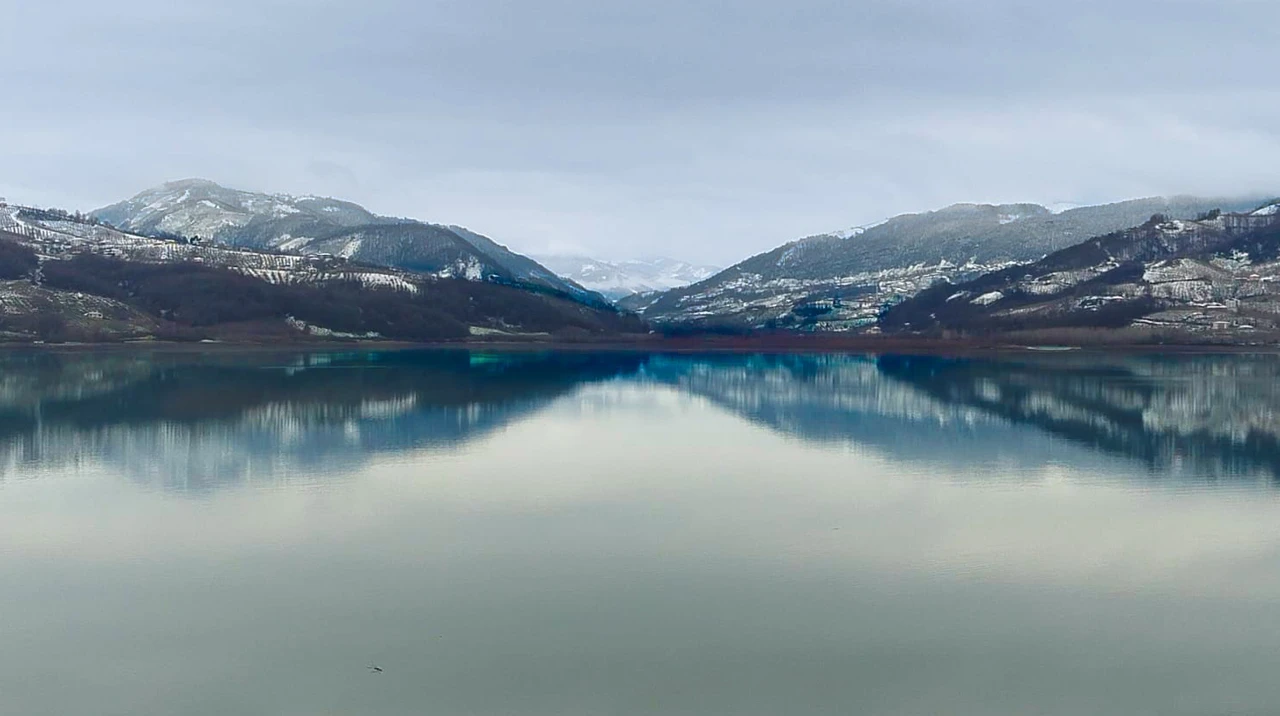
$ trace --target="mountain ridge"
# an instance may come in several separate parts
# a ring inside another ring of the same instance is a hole
[[[147,237],[122,231],[103,222],[64,211],[0,204],[0,341],[216,340],[285,342],[313,339],[465,340],[473,336],[503,336],[515,341],[535,337],[638,333],[646,330],[639,320],[610,306],[593,306],[552,291],[367,264],[324,253],[299,254],[215,244],[189,239]]]
[[[900,301],[941,280],[960,281],[1015,264],[1027,262],[1098,235],[1138,225],[1157,212],[1188,219],[1213,209],[1240,210],[1256,206],[1262,198],[1206,198],[1182,196],[1145,198],[1055,212],[1039,204],[956,204],[929,212],[900,215],[858,230],[820,234],[795,240],[746,259],[703,281],[625,305],[642,313],[646,319],[661,325],[761,328],[777,327],[807,330],[852,330],[871,325],[886,304]],[[820,311],[817,321],[805,309],[815,302],[840,298],[839,311]]]
[[[355,261],[468,280],[525,285],[560,293],[590,305],[603,306],[609,303],[601,296],[559,276],[536,262],[483,235],[462,227],[378,215],[353,202],[314,195],[269,194],[229,188],[210,180],[194,178],[168,182],[143,191],[126,200],[97,209],[90,215],[126,231],[161,237],[190,237],[228,246],[311,255],[331,255]]]
[[[880,328],[893,332],[955,331],[981,334],[1053,328],[1151,328],[1207,334],[1236,334],[1280,330],[1280,201],[1244,213],[1211,213],[1190,221],[1158,215],[1136,227],[1106,234],[1053,253],[1033,263],[1019,265],[954,284],[940,283],[887,310],[880,319]]]

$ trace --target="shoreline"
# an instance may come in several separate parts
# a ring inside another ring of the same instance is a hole
[[[997,354],[1058,355],[1079,353],[1146,354],[1280,353],[1280,344],[1140,343],[1108,342],[1057,344],[1011,339],[1001,341],[904,337],[820,335],[731,336],[604,338],[597,340],[471,340],[426,342],[346,340],[312,340],[292,342],[204,342],[134,341],[110,343],[0,343],[0,352],[161,352],[165,353],[280,352],[334,352],[348,350],[373,351],[443,350],[520,353],[537,352],[623,352],[689,354],[747,354],[760,353],[795,354],[842,353],[874,354],[967,355]]]

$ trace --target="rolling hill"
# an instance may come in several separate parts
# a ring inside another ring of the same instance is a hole
[[[623,303],[658,325],[690,327],[726,326],[743,328],[778,327],[812,330],[849,330],[872,325],[883,308],[942,280],[961,282],[1014,264],[1030,262],[1093,237],[1136,226],[1158,213],[1181,219],[1192,219],[1210,210],[1241,211],[1256,207],[1262,199],[1177,197],[1143,199],[1055,212],[1036,204],[983,205],[961,204],[926,213],[901,215],[876,225],[804,238],[748,259],[695,284]]]
[[[608,303],[602,296],[564,279],[530,259],[507,249],[489,238],[463,228],[392,217],[379,216],[353,203],[324,197],[258,193],[227,188],[203,179],[186,179],[148,189],[127,200],[94,211],[91,215],[124,231],[150,236],[193,238],[225,246],[310,255],[329,255],[353,261],[469,280],[508,284],[555,292],[594,306]]]
[[[476,336],[583,336],[644,331],[641,321],[610,306],[589,305],[552,290],[457,278],[439,272],[425,273],[368,264],[324,253],[297,254],[138,235],[66,212],[0,204],[0,340],[105,341],[144,338],[184,340],[248,340],[268,342],[319,339],[455,340]]]
[[[1211,215],[1192,221],[1156,216],[1137,227],[1103,235],[1051,254],[1034,263],[1015,266],[955,284],[940,283],[887,310],[879,321],[882,330],[896,332],[956,332],[968,334],[992,334],[1041,329],[1101,329],[1133,327],[1241,340],[1245,335],[1280,330],[1280,204],[1273,203],[1246,213]]]

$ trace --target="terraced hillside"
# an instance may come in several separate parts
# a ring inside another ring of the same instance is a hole
[[[1214,215],[1195,222],[1156,216],[1139,227],[1102,236],[1052,254],[1032,264],[1016,266],[956,284],[941,283],[888,310],[879,323],[884,330],[899,332],[951,331],[976,334],[1055,328],[1119,328],[1132,327],[1233,336],[1280,330],[1280,204],[1270,204],[1249,213]]]
[[[1136,226],[1157,212],[1176,219],[1193,219],[1211,210],[1244,211],[1258,206],[1262,199],[1177,197],[1144,199],[1054,212],[1035,204],[986,205],[962,204],[927,213],[898,216],[879,224],[800,239],[739,263],[703,281],[653,296],[637,297],[622,303],[656,324],[677,327],[725,326],[743,328],[777,327],[821,331],[857,330],[872,325],[885,307],[901,301],[940,281],[962,282],[999,269],[1028,262],[1096,236]]]

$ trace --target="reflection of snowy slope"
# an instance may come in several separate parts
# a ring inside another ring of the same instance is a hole
[[[1094,448],[1137,458],[1160,470],[1182,469],[1208,475],[1229,475],[1262,471],[1280,477],[1280,358],[1275,356],[1113,357],[1091,355],[1021,361],[1007,360],[951,361],[939,358],[881,359],[883,373],[941,400],[980,409],[991,415],[1036,428]]]
[[[964,467],[987,463],[1041,465],[1058,454],[1076,450],[978,409],[941,400],[898,382],[884,379],[873,356],[746,356],[694,358],[654,358],[646,367],[646,373],[656,380],[676,386],[765,427],[807,441],[856,446],[885,454],[895,460]],[[1080,450],[1077,459],[1090,462],[1095,458]]]
[[[1280,357],[1215,356],[1178,358],[1072,356],[1040,359],[965,360],[935,357],[737,356],[701,358],[655,358],[645,368],[653,379],[676,386],[768,428],[808,441],[854,445],[888,454],[895,460],[929,462],[955,469],[999,462],[1036,466],[1067,459],[1076,464],[1102,461],[1099,451],[1141,460],[1161,473],[1194,477],[1280,473]]]

